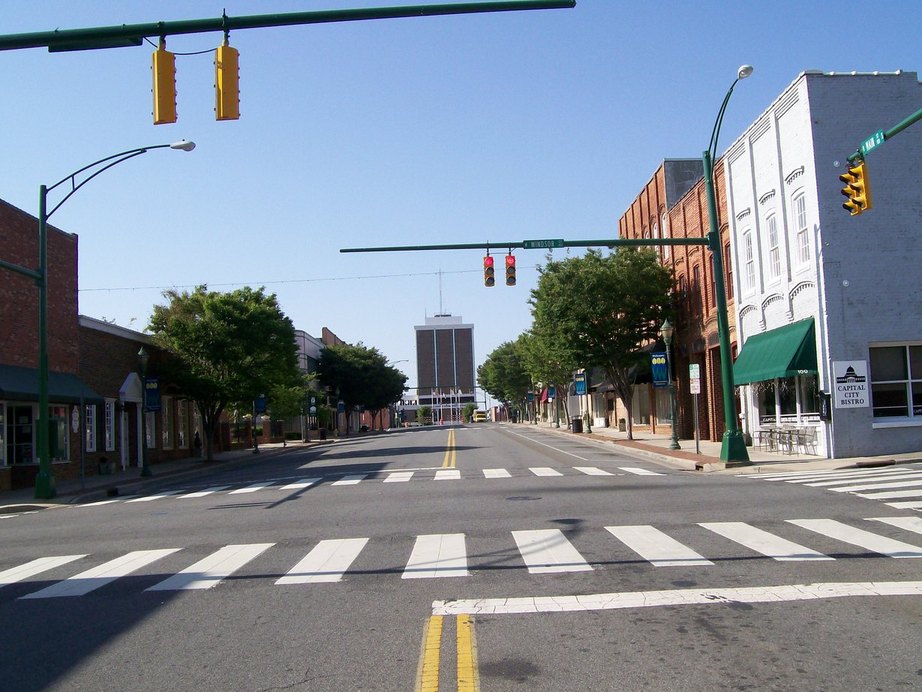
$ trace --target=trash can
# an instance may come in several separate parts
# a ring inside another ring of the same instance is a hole
[[[327,434],[326,428],[320,428],[319,435],[320,440],[326,440],[327,438]]]
[[[583,433],[583,425],[582,418],[578,417],[572,417],[571,420],[571,429],[573,433]]]

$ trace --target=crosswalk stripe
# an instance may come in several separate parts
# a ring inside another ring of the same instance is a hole
[[[134,551],[96,567],[54,584],[41,590],[22,597],[24,599],[39,599],[57,597],[68,597],[81,596],[104,586],[118,578],[128,575],[149,564],[179,550],[179,549],[167,549]]]
[[[880,489],[888,489],[917,487],[922,486],[922,479],[914,480],[909,480],[889,482],[884,482],[882,479],[876,483],[835,488],[828,488],[832,492],[844,493],[847,492],[855,492]]]
[[[850,485],[870,482],[868,481],[885,482],[907,479],[922,479],[922,472],[918,471],[901,473],[892,473],[883,475],[853,476],[845,479],[839,478],[817,482],[804,483],[803,485],[810,487],[822,487],[831,488],[838,485]]]
[[[665,474],[637,467],[619,467],[620,470],[636,475],[654,476],[665,475]]]
[[[322,479],[318,477],[313,478],[308,478],[304,479],[281,486],[281,490],[298,490],[310,487]]]
[[[639,555],[657,567],[676,566],[703,566],[714,565],[711,561],[704,559],[701,555],[652,526],[644,525],[635,526],[606,526],[605,529]]]
[[[742,522],[717,522],[713,523],[699,523],[702,527],[768,557],[782,561],[834,560],[833,558]]]
[[[468,576],[465,536],[462,532],[453,534],[443,534],[421,535],[417,537],[412,553],[402,575],[402,579],[409,579]]]
[[[255,483],[251,485],[231,491],[229,494],[241,494],[252,493],[266,488],[273,485],[275,481],[269,481],[267,482],[263,482]]]
[[[895,499],[905,498],[922,497],[922,488],[919,488],[911,490],[897,490],[872,493],[855,493],[857,497],[876,500]]]
[[[922,509],[922,501],[905,501],[899,502],[886,503],[887,506],[892,507],[898,509]]]
[[[123,497],[114,499],[104,500],[94,502],[75,506],[80,507],[96,507],[109,504],[121,502],[125,502],[134,497],[133,495],[128,497]]]
[[[350,539],[340,539],[322,540],[300,561],[284,576],[276,581],[276,585],[314,583],[328,583],[341,581],[345,573],[368,542],[369,538],[352,538]]]
[[[483,473],[485,478],[489,479],[504,478],[508,478],[512,476],[509,471],[503,468],[498,468],[494,469],[483,469]]]
[[[459,469],[444,469],[436,471],[435,475],[434,480],[460,480],[461,477]]]
[[[787,520],[787,522],[828,537],[894,558],[922,558],[922,548],[849,526],[839,521],[826,519],[817,519],[813,520]]]
[[[180,495],[178,499],[185,499],[200,498],[226,489],[231,486],[214,486],[203,490]]]
[[[366,478],[368,474],[358,474],[354,475],[349,475],[345,476],[341,479],[332,483],[331,485],[336,486],[356,485]]]
[[[0,587],[15,583],[49,570],[88,556],[85,554],[75,555],[52,556],[35,559],[21,565],[0,572]]]
[[[884,523],[922,535],[922,518],[916,516],[911,517],[870,518],[867,520]]]
[[[588,564],[561,531],[557,529],[547,529],[545,530],[513,531],[512,534],[529,572],[533,574],[584,571],[592,571],[592,567]]]
[[[415,472],[409,471],[404,472],[395,472],[389,473],[383,482],[387,483],[392,482],[407,482],[411,479]]]
[[[774,481],[786,481],[795,482],[801,480],[805,482],[827,479],[844,478],[844,477],[886,474],[899,472],[903,470],[890,467],[881,469],[824,470],[806,471],[751,474],[742,475],[739,477]]]
[[[180,572],[148,588],[147,591],[165,591],[203,589],[211,589],[238,569],[273,545],[274,543],[228,545]]]
[[[614,474],[605,470],[595,467],[581,467],[574,467],[574,469],[578,471],[587,475],[596,476],[613,476]]]
[[[548,467],[534,467],[529,469],[535,476],[544,477],[549,477],[562,476],[563,474],[556,470],[552,468]]]
[[[130,503],[147,502],[177,495],[184,491],[177,490],[175,491],[167,491],[148,496],[134,498],[126,500],[126,503]]]

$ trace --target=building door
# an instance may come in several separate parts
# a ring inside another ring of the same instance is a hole
[[[119,424],[119,451],[120,463],[123,470],[128,468],[130,461],[129,456],[130,450],[129,443],[128,414],[123,405],[120,415]]]

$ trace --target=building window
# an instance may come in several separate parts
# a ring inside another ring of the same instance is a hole
[[[733,283],[732,256],[730,244],[729,242],[724,245],[724,266],[726,274],[726,284],[725,289],[728,301],[733,299]]]
[[[703,305],[702,296],[703,287],[701,282],[700,269],[700,265],[695,265],[693,269],[693,283],[692,287],[693,295],[692,300],[694,301],[693,308],[696,314],[701,314]]]
[[[661,222],[662,237],[665,239],[670,237],[670,230],[668,224],[668,216],[666,213],[662,213]],[[671,245],[664,245],[664,258],[670,258]]]
[[[708,303],[712,309],[716,306],[716,276],[714,266],[713,254],[712,254],[709,261],[710,279],[710,294]]]
[[[112,400],[106,400],[105,404],[104,439],[105,451],[115,451],[115,402]]]
[[[897,345],[899,346],[876,347],[870,349],[871,390],[873,413],[874,418],[900,417],[917,418],[922,419],[922,345]]]
[[[189,447],[187,440],[186,433],[187,401],[185,400],[179,400],[177,407],[178,411],[177,416],[177,444],[179,449],[184,449]]]
[[[745,264],[746,288],[747,292],[752,292],[755,288],[755,269],[753,248],[751,231],[748,230],[743,233],[743,256]]]
[[[5,438],[5,403],[0,401],[0,466],[6,466]]]
[[[770,276],[773,280],[779,278],[781,274],[781,257],[776,219],[776,215],[772,214],[766,218],[766,223],[769,251],[769,266]]]
[[[146,441],[145,439],[147,449],[156,449],[155,439],[156,441],[156,419],[157,421],[156,413],[151,411],[147,411],[143,414],[146,418],[145,429]]]
[[[802,194],[794,199],[794,212],[796,233],[797,253],[799,263],[803,264],[809,262],[810,258],[810,245],[807,222],[805,198]]]
[[[85,405],[85,450],[88,452],[96,452],[96,405]]]
[[[174,427],[172,413],[172,397],[163,397],[161,410],[162,416],[161,430],[162,436],[162,449],[173,449]]]

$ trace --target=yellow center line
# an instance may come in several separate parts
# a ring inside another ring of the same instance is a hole
[[[442,468],[456,468],[455,428],[451,428],[448,432],[448,439],[444,459],[442,464]]]
[[[457,620],[457,692],[479,692],[480,688],[479,681],[479,674],[477,662],[477,651],[473,617],[469,615],[458,615]]]
[[[418,667],[416,684],[415,688],[416,692],[439,692],[439,662],[443,621],[443,616],[434,615],[427,620],[424,629],[420,659]]]

